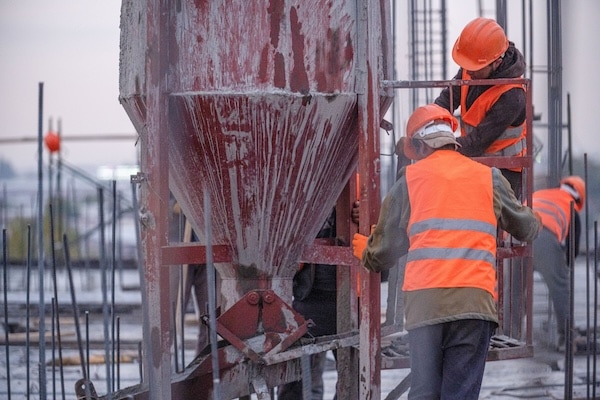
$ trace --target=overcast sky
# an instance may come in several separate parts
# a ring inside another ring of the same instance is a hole
[[[44,82],[44,131],[48,130],[50,118],[56,130],[60,118],[63,135],[135,134],[134,128],[118,100],[120,0],[0,0],[0,138],[36,138],[38,133],[38,84]],[[596,20],[600,12],[600,0],[574,0],[563,6],[563,62],[563,94],[571,93],[575,153],[588,152],[590,158],[597,159],[600,152],[600,141],[596,132],[597,94],[600,89],[600,82],[595,71],[599,50],[600,25]],[[135,164],[137,160],[136,144],[132,141],[63,142],[63,155],[66,160],[75,165],[104,165]],[[0,158],[10,162],[18,171],[37,169],[37,143],[0,144]],[[461,4],[460,9],[450,8],[448,25],[449,33],[449,49],[464,25],[477,15],[477,0],[452,0]],[[535,24],[536,46],[537,51],[546,47],[545,2],[533,2],[538,20]],[[521,0],[509,0],[509,38],[521,46],[521,33],[514,30],[519,28]],[[547,101],[542,90],[548,78],[543,73],[534,76],[534,104],[536,111],[545,112]],[[546,56],[540,52],[535,62],[537,71],[545,69]],[[493,16],[494,0],[484,1],[486,16]],[[407,7],[401,1],[399,7]],[[456,71],[452,66],[449,73]]]
[[[56,130],[60,118],[63,135],[135,134],[135,130],[124,110],[118,101],[120,0],[0,0],[0,138],[38,137],[38,87],[40,82],[44,82],[44,131],[48,130],[50,118]],[[64,158],[72,164],[81,165],[89,164],[100,165],[133,164],[137,162],[135,141],[97,142],[63,143]],[[11,163],[16,170],[37,169],[37,143],[0,145],[0,157]]]

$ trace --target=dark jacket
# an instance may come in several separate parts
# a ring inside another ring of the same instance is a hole
[[[337,267],[335,265],[313,264],[305,264],[295,275],[293,281],[293,293],[295,301],[301,301],[306,299],[309,295],[313,295],[317,292],[329,297],[335,297],[336,285],[336,271]],[[336,238],[336,215],[334,209],[326,221],[317,235],[317,239],[326,238]]]
[[[523,90],[515,88],[504,93],[497,102],[493,105],[484,119],[475,130],[468,135],[457,139],[461,146],[459,152],[470,157],[477,157],[483,155],[484,151],[510,126],[520,126],[526,119],[526,95]],[[509,46],[499,67],[490,75],[489,79],[512,78],[520,78],[525,71],[525,61],[523,55],[510,41]],[[452,103],[450,99],[450,88],[445,88],[434,102],[438,105],[447,109],[452,112],[460,106],[460,86],[452,86]],[[469,108],[477,97],[492,86],[469,86],[467,97],[467,108]],[[462,67],[453,79],[462,79]]]

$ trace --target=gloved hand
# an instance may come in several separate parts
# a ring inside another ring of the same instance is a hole
[[[357,233],[355,233],[353,237],[352,243],[353,253],[355,257],[362,261],[362,257],[363,253],[367,246],[368,237],[364,235]]]

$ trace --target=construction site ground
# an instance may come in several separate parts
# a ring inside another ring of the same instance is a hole
[[[103,328],[101,283],[96,273],[75,274],[75,284],[83,289],[76,300],[83,311],[82,320],[87,314],[89,327],[81,326],[82,338],[89,341],[90,378],[100,396],[105,394],[108,383],[105,376],[109,373],[120,378],[112,384],[116,390],[140,383],[140,371],[138,347],[142,340],[141,307],[141,293],[137,285],[137,272],[132,269],[116,275],[115,314],[119,328],[115,333]],[[565,354],[556,350],[553,343],[556,339],[555,322],[549,308],[547,288],[539,275],[534,273],[533,321],[534,357],[487,362],[480,398],[501,400],[528,399],[565,399]],[[46,388],[49,398],[64,391],[67,399],[75,399],[74,384],[82,377],[77,348],[72,345],[77,340],[69,310],[71,305],[66,272],[57,273],[59,314],[66,314],[60,321],[63,350],[61,355],[58,351],[58,339],[54,338],[54,345],[46,346]],[[27,385],[27,364],[30,372],[29,383],[31,399],[39,399],[38,368],[39,349],[34,335],[27,353],[23,332],[11,333],[8,357],[6,357],[5,336],[3,331],[0,340],[2,344],[0,364],[0,398],[8,398],[9,387],[13,399],[24,399]],[[588,287],[593,295],[594,281],[586,283],[587,276],[595,276],[587,272],[585,258],[579,257],[575,269],[575,326],[585,327],[589,316],[593,322],[593,300],[587,314]],[[595,355],[575,355],[573,362],[573,399],[592,399],[595,392],[591,384],[598,365]],[[23,273],[10,269],[9,289],[6,294],[9,321],[22,325],[24,320],[25,288]],[[385,400],[388,395],[409,373],[409,368],[381,371],[381,399]],[[184,365],[192,361],[196,328],[196,322],[191,314],[186,319],[186,351],[178,356],[177,365]],[[336,373],[332,353],[327,353],[327,367],[324,376],[326,400],[334,399]],[[104,362],[106,351],[117,353],[120,361],[115,367],[108,368]],[[117,350],[107,349],[103,337],[117,335],[121,344]],[[38,295],[33,289],[39,280],[34,275],[32,287],[31,302],[36,305]],[[54,295],[49,281],[45,285],[48,304]],[[383,306],[387,297],[387,283],[383,283],[381,293]],[[61,357],[63,361],[63,368],[52,368],[51,364]],[[48,322],[46,328],[48,335],[52,325]],[[38,315],[31,315],[32,322],[37,319]],[[408,398],[405,392],[399,399]],[[16,312],[21,318],[14,318]],[[20,339],[23,343],[16,346]]]

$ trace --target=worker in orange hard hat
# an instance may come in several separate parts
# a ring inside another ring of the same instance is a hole
[[[533,208],[542,216],[543,230],[534,242],[533,251],[533,259],[534,269],[541,274],[548,288],[553,304],[557,322],[558,340],[557,346],[559,350],[563,350],[565,345],[565,334],[569,311],[569,274],[567,266],[571,255],[578,256],[581,227],[579,213],[584,207],[586,195],[585,183],[583,179],[578,176],[569,176],[562,179],[559,187],[539,190],[533,192]],[[575,350],[585,350],[587,340],[574,337]],[[570,210],[571,204],[573,204],[575,212],[572,220]],[[571,231],[574,236],[571,241]]]
[[[456,119],[444,108],[431,104],[416,109],[408,120],[404,152],[418,161],[401,169],[397,180],[383,201],[377,223],[369,238],[356,233],[353,239],[353,252],[370,271],[378,272],[394,267],[401,257],[406,256],[403,286],[406,323],[410,351],[411,383],[409,398],[478,400],[490,340],[498,325],[496,305],[496,233],[499,226],[521,241],[533,241],[541,227],[541,221],[531,208],[522,205],[515,196],[509,183],[498,169],[477,162],[459,153],[460,144],[453,132],[457,125]]]
[[[523,85],[517,84],[477,86],[473,85],[454,86],[443,90],[434,102],[453,113],[460,105],[461,111],[461,136],[457,139],[461,146],[460,152],[470,157],[487,156],[520,156],[526,153],[525,129],[526,113],[526,95]],[[485,18],[476,18],[466,25],[457,39],[452,50],[452,58],[461,67],[454,78],[463,80],[476,79],[522,78],[525,69],[525,61],[521,52],[508,40],[502,27],[493,20]],[[501,170],[519,198],[522,186],[520,168]]]

